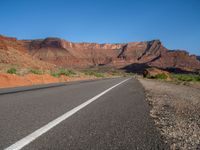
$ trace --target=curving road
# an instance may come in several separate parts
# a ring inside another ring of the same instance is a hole
[[[144,150],[155,149],[168,149],[167,145],[163,143],[158,132],[154,126],[153,121],[149,116],[149,108],[145,101],[145,94],[142,86],[136,79],[118,78],[113,79],[108,79],[92,81],[78,82],[50,87],[46,88],[37,86],[36,88],[32,89],[29,87],[12,89],[0,90],[0,149],[8,149],[45,150],[116,150],[129,150],[140,149]]]

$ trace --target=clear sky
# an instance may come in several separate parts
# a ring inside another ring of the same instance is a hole
[[[79,42],[117,43],[122,43],[134,41],[145,41],[155,39],[160,39],[167,48],[172,49],[186,49],[191,53],[200,55],[200,0],[0,0],[0,4],[1,8],[0,13],[0,34],[16,37],[20,39],[26,39],[52,37],[59,37],[70,41]]]

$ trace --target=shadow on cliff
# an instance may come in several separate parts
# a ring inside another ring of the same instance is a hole
[[[161,69],[167,71],[171,73],[180,74],[196,74],[199,72],[191,71],[184,70],[180,68],[168,67],[170,68]]]
[[[131,64],[126,66],[120,69],[125,70],[125,72],[130,73],[144,74],[142,73],[148,68],[152,68],[150,66],[145,63],[140,63],[142,64],[138,63],[133,63],[135,64]]]
[[[146,69],[154,67],[154,66],[150,66],[146,63],[133,63],[135,64],[131,64],[126,66],[122,68],[121,69],[128,73],[134,73],[142,75],[143,73]],[[195,74],[198,72],[187,71],[180,68],[171,67],[167,68],[163,68],[155,67],[156,68],[166,71],[171,72],[169,73],[182,74]]]

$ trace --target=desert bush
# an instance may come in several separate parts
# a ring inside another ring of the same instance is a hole
[[[163,80],[168,78],[168,76],[167,75],[163,73],[164,74],[159,74],[155,75],[155,78],[158,79],[162,79]]]
[[[52,72],[51,75],[55,77],[60,77],[61,75],[68,76],[72,76],[76,75],[76,72],[72,71],[73,70],[60,69],[60,70],[56,72]]]
[[[14,68],[11,68],[7,70],[7,73],[12,74],[16,74],[17,72],[18,71]]]

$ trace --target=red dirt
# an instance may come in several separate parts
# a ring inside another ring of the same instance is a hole
[[[3,88],[9,87],[22,86],[32,85],[31,81],[29,81],[25,78],[15,75],[7,74],[0,74],[0,87]]]
[[[96,77],[72,77],[62,76],[59,78],[57,78],[47,74],[42,75],[30,74],[22,76],[20,76],[13,74],[0,74],[0,88],[16,87],[19,86],[27,86],[39,84],[43,84],[54,83],[70,81],[75,81],[82,80],[93,79]]]

